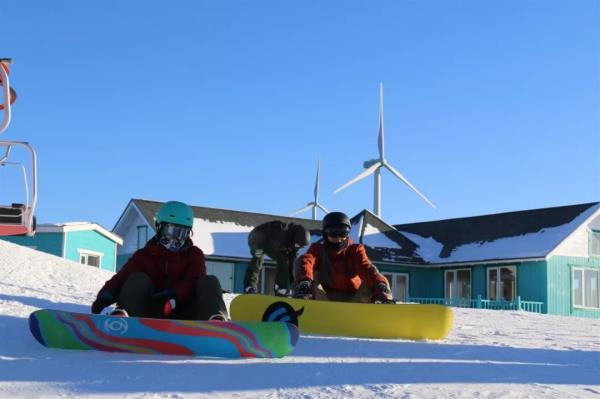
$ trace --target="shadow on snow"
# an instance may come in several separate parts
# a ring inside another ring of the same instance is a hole
[[[56,384],[79,393],[197,392],[286,389],[309,387],[345,385],[442,383],[465,383],[564,384],[600,385],[600,353],[594,352],[504,347],[484,345],[450,345],[445,343],[349,339],[335,339],[327,337],[303,336],[291,356],[281,359],[233,361],[217,359],[61,350],[43,348],[29,333],[27,319],[0,315],[0,382],[36,382]],[[58,304],[31,298],[25,299],[3,295],[0,299],[16,300],[38,307],[61,306],[74,304]],[[79,305],[70,310],[84,311],[85,306]]]

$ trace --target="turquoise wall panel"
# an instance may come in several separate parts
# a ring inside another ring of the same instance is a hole
[[[93,230],[88,230],[84,231],[78,231],[68,232],[66,235],[66,241],[65,258],[72,260],[76,262],[80,262],[80,255],[79,250],[88,251],[102,254],[100,268],[106,270],[115,271],[116,251],[116,243],[105,236]]]
[[[57,256],[62,257],[63,255],[63,233],[37,233],[34,237],[22,236],[6,236],[0,237],[0,239],[20,245],[28,247]]]
[[[487,289],[486,278],[486,267],[479,265],[472,267],[471,273],[471,292],[472,298],[477,298],[479,295],[482,298],[486,298],[487,292],[486,287]]]
[[[600,310],[578,308],[574,308],[572,304],[572,268],[576,267],[587,268],[600,269],[600,258],[596,257],[585,258],[577,257],[555,256],[548,261],[548,270],[547,274],[548,284],[548,313],[560,315],[575,315],[585,317],[600,317]]]
[[[244,288],[244,278],[245,272],[249,264],[245,262],[236,262],[234,265],[234,274],[233,289],[235,293],[242,293]]]
[[[547,295],[548,291],[547,282],[547,265],[545,261],[534,261],[530,262],[524,262],[518,265],[517,270],[517,295],[519,295],[523,301],[543,302],[542,311],[543,313],[547,313],[547,309],[548,299]]]
[[[376,264],[377,268],[383,273],[387,272],[392,273],[406,273],[409,277],[409,288],[408,297],[443,297],[443,276],[439,269],[434,269],[410,266],[398,266],[386,264],[382,265]]]

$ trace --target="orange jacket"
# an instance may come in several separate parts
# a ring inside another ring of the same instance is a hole
[[[371,290],[379,282],[383,282],[387,284],[387,280],[370,261],[362,244],[355,244],[349,239],[348,247],[338,250],[325,246],[321,243],[315,243],[310,246],[308,250],[300,259],[299,269],[296,277],[297,281],[306,280],[314,280],[314,270],[319,271],[323,264],[322,255],[326,252],[329,258],[331,267],[331,281],[327,282],[320,278],[316,283],[321,283],[325,291],[338,291],[351,293],[356,292],[364,281]]]

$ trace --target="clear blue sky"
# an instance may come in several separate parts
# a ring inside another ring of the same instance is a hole
[[[19,97],[13,108],[13,123],[0,139],[28,140],[35,146],[39,159],[39,223],[90,220],[112,228],[131,197],[159,200],[179,199],[194,205],[286,215],[311,201],[317,160],[321,160],[321,201],[326,207],[353,215],[365,208],[372,209],[373,181],[370,177],[335,195],[333,191],[362,170],[362,162],[377,156],[378,84],[383,81],[385,92],[386,159],[439,207],[433,210],[386,170],[382,174],[382,217],[392,223],[422,221],[596,201],[600,200],[600,1],[310,1],[20,1],[4,2],[0,10],[2,29],[0,57],[13,57],[11,79]]]

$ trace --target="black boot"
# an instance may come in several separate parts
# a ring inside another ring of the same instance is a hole
[[[216,319],[218,314],[223,320],[228,320],[228,312],[222,296],[222,289],[216,276],[209,275],[196,281],[193,297],[184,303],[178,306],[174,311],[171,318],[185,320],[203,320]]]
[[[128,276],[121,289],[117,303],[117,307],[125,310],[130,317],[145,317],[158,318],[163,317],[160,309],[153,297],[154,291],[154,287],[151,279],[146,273],[140,272],[135,272]]]

